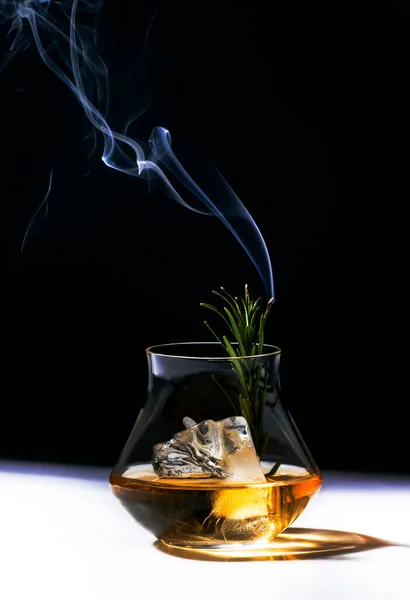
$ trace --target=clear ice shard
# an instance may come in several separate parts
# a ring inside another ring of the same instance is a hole
[[[159,477],[207,478],[219,478],[232,482],[255,483],[266,481],[258,458],[255,449],[246,419],[241,416],[234,416],[219,421],[207,420],[198,424],[187,416],[182,420],[186,429],[175,434],[171,440],[154,445],[153,469]]]

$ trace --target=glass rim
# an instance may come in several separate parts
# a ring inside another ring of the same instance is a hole
[[[281,348],[271,344],[264,344],[263,347],[271,349],[270,351],[252,355],[245,355],[232,357],[228,355],[224,356],[190,356],[179,354],[166,354],[155,350],[158,349],[170,347],[193,346],[224,346],[219,342],[216,341],[204,342],[187,341],[189,342],[174,342],[163,344],[157,344],[146,348],[147,354],[154,356],[191,360],[202,360],[225,361],[240,360],[266,357],[281,354]],[[230,342],[234,346],[238,346],[238,342]]]

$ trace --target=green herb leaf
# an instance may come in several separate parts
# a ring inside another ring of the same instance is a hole
[[[237,398],[234,398],[224,390],[218,381],[214,378],[218,386],[222,389],[232,405],[247,421],[251,431],[255,447],[259,457],[263,457],[270,434],[264,433],[263,422],[266,402],[267,368],[266,364],[263,385],[261,381],[262,365],[259,358],[249,359],[263,352],[265,337],[265,326],[274,299],[268,301],[265,312],[261,313],[260,306],[260,298],[253,300],[246,284],[245,287],[244,296],[239,298],[231,295],[222,287],[220,292],[214,289],[212,293],[222,299],[225,305],[221,309],[207,303],[201,303],[202,306],[218,315],[227,329],[229,336],[233,336],[232,342],[226,334],[218,335],[207,321],[204,322],[215,338],[221,343],[231,360],[232,369],[236,372],[242,388],[242,393],[238,393]]]

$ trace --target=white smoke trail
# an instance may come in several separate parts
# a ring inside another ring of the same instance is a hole
[[[243,247],[259,272],[269,297],[274,297],[273,274],[267,246],[258,227],[249,212],[219,172],[209,165],[201,165],[207,172],[207,181],[212,183],[211,189],[206,191],[192,178],[173,152],[170,132],[162,127],[154,127],[149,139],[150,152],[146,155],[141,144],[126,134],[127,126],[123,132],[112,130],[107,120],[109,92],[109,81],[107,67],[97,51],[98,37],[96,31],[78,24],[78,13],[98,13],[103,5],[103,1],[81,1],[77,0],[56,2],[45,0],[1,0],[2,25],[9,25],[8,38],[9,46],[0,67],[4,68],[17,53],[27,49],[30,44],[29,32],[44,63],[70,90],[82,107],[95,132],[102,135],[104,143],[102,159],[107,166],[128,175],[151,180],[172,199],[187,208],[203,215],[213,215],[220,219]],[[31,225],[38,216],[38,212],[47,200],[51,187],[33,218],[23,240],[22,249]],[[182,185],[185,190],[183,194],[178,190]]]

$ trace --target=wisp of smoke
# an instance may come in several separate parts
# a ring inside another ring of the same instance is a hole
[[[79,14],[98,14],[103,4],[103,0],[64,0],[58,3],[47,0],[0,0],[2,26],[7,27],[8,47],[0,64],[0,70],[5,68],[15,55],[26,50],[33,42],[43,62],[68,88],[82,107],[95,132],[103,137],[103,150],[102,159],[107,166],[131,176],[148,179],[157,185],[172,199],[187,208],[203,215],[213,215],[220,219],[242,246],[257,269],[269,297],[274,297],[272,268],[266,244],[259,229],[251,215],[217,169],[210,165],[201,165],[201,169],[208,168],[207,181],[212,182],[211,188],[205,192],[189,174],[173,152],[170,132],[161,126],[154,127],[149,138],[149,151],[144,152],[142,145],[127,133],[127,126],[121,131],[115,131],[107,121],[109,90],[108,70],[97,49],[97,31],[79,22]],[[50,193],[51,178],[50,183],[43,207]]]

